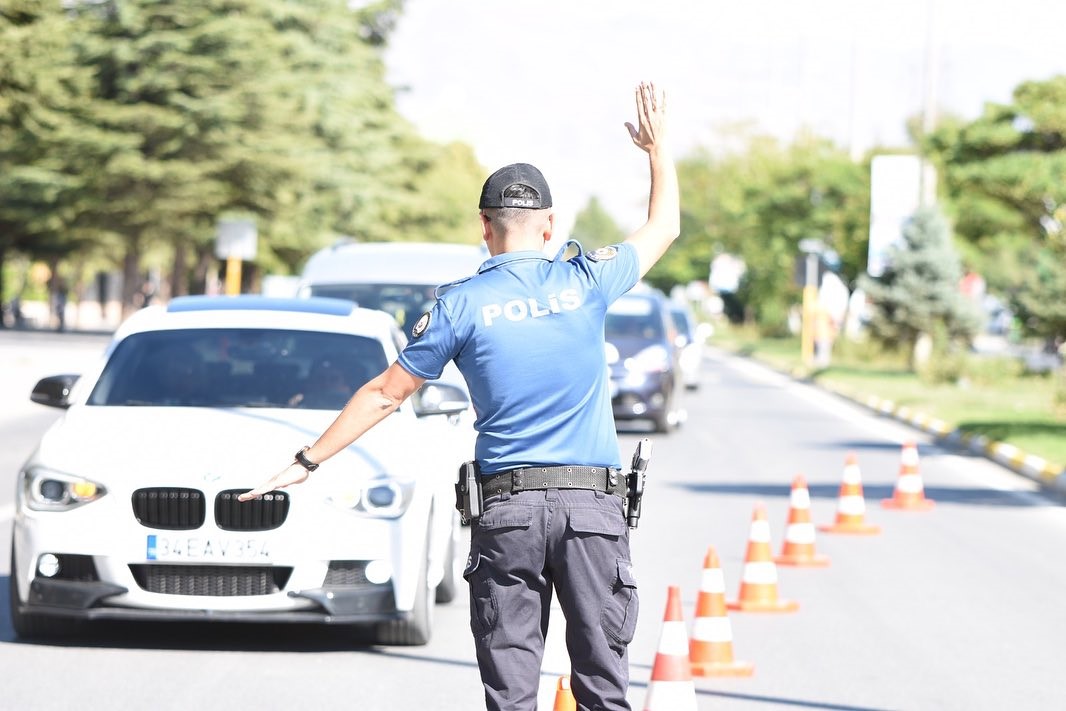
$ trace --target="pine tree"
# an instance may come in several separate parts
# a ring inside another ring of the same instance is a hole
[[[906,348],[912,355],[911,367],[921,365],[914,359],[915,349],[923,335],[933,338],[935,348],[941,351],[953,344],[969,342],[979,327],[978,311],[961,295],[958,284],[962,275],[960,261],[952,243],[948,223],[936,208],[924,208],[917,211],[904,227],[902,243],[888,251],[888,265],[880,277],[861,276],[859,282],[872,308],[872,316],[869,326],[871,335],[884,345],[895,348]]]

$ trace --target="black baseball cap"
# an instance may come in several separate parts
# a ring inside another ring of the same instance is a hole
[[[485,182],[480,196],[479,209],[490,208],[510,208],[539,209],[550,208],[552,204],[551,194],[547,183],[542,173],[535,166],[525,163],[515,163],[503,167],[492,174]]]

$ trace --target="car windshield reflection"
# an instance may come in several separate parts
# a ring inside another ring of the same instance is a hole
[[[120,342],[86,403],[91,406],[254,407],[341,409],[357,389],[384,370],[387,364],[381,344],[375,339],[345,334],[263,329],[191,329],[138,333]]]

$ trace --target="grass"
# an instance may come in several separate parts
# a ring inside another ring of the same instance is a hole
[[[798,338],[763,338],[747,330],[718,328],[712,344],[759,360],[781,370],[812,379],[820,385],[856,399],[864,400],[872,396],[939,418],[960,431],[1011,444],[1029,453],[1043,458],[1060,469],[1066,461],[1066,408],[1056,402],[1056,393],[1064,387],[1052,374],[1026,374],[1013,362],[995,362],[969,355],[961,367],[964,374],[957,382],[933,382],[908,370],[905,359],[895,354],[886,354],[860,344],[837,344],[832,366],[812,373],[804,371]]]

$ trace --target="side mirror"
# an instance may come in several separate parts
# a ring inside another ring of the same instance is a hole
[[[71,404],[68,399],[72,389],[80,376],[75,374],[65,374],[63,375],[49,376],[38,381],[30,395],[31,401],[47,406],[67,409]]]
[[[413,398],[414,412],[418,417],[442,414],[451,415],[460,413],[469,408],[470,402],[467,393],[457,386],[436,382],[431,382],[423,385]]]

